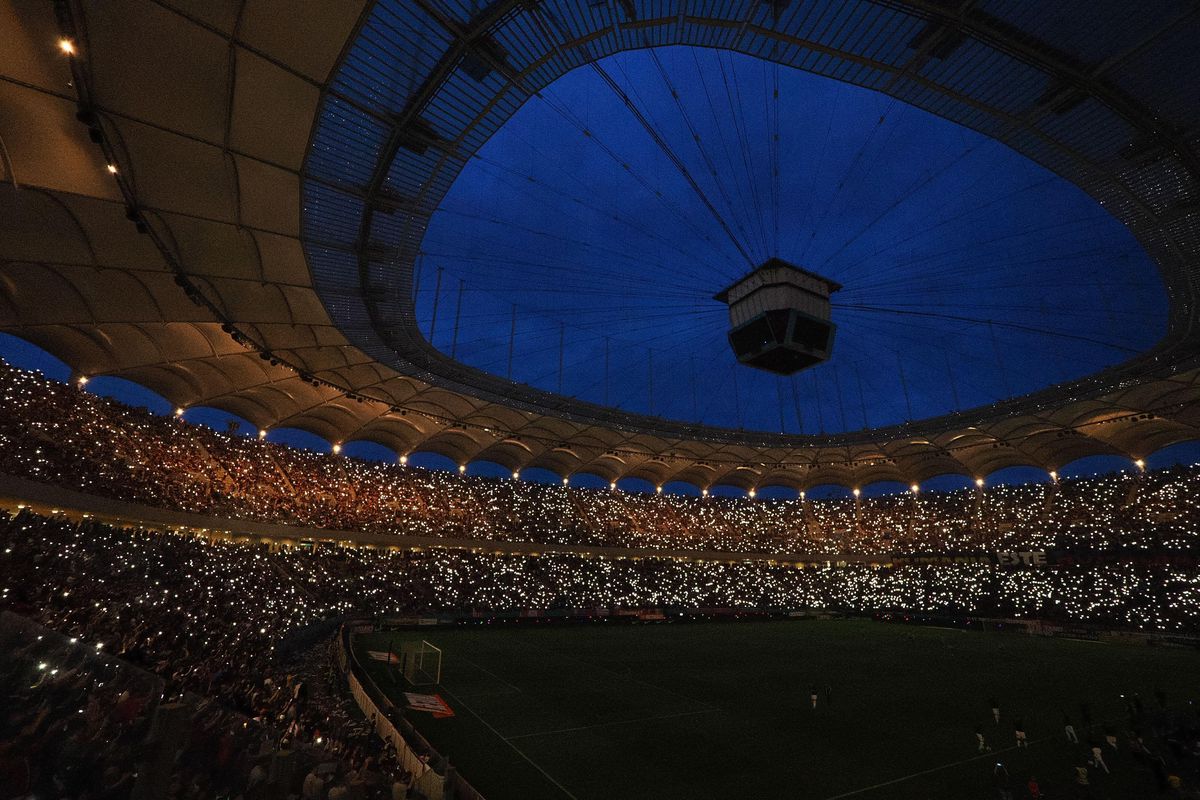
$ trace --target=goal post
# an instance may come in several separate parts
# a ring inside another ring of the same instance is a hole
[[[436,685],[440,683],[442,660],[442,650],[427,641],[423,640],[419,642],[407,642],[402,645],[400,655],[402,673],[407,681],[414,686]]]

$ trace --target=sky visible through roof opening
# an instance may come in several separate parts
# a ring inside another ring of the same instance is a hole
[[[1151,347],[1165,332],[1168,302],[1152,263],[1129,232],[1083,192],[997,142],[880,94],[737,54],[699,48],[673,47],[624,53],[569,73],[527,104],[471,159],[432,220],[417,267],[416,304],[420,329],[440,350],[482,370],[583,400],[668,418],[753,430],[814,434],[883,426],[977,406],[1096,372]],[[737,365],[727,342],[728,308],[711,296],[772,255],[844,284],[833,300],[837,336],[831,361],[787,379]],[[70,370],[54,357],[11,336],[0,336],[0,357],[65,381]],[[171,403],[128,381],[97,376],[86,390],[171,415]],[[248,437],[256,428],[221,410],[194,407],[185,420]],[[331,444],[303,430],[270,430],[269,441],[328,452]],[[1184,443],[1148,458],[1151,467],[1200,458],[1200,444]],[[1061,470],[1064,475],[1131,468],[1123,458],[1098,457]],[[348,442],[342,454],[393,462],[398,455],[370,442]],[[989,483],[1047,480],[1040,469],[1013,468],[989,477]],[[446,457],[417,452],[409,464],[456,470]],[[509,477],[508,469],[479,462],[468,473]],[[907,484],[863,486],[865,494],[907,491]],[[970,477],[945,475],[928,488],[954,488]],[[557,483],[561,476],[529,469],[521,478]],[[573,475],[572,485],[607,486],[603,479]],[[828,487],[809,496],[846,495],[849,487]],[[669,484],[665,491],[696,494],[699,488]],[[621,488],[654,490],[631,478]]]
[[[464,169],[431,222],[417,269],[417,307],[420,329],[439,349],[472,366],[550,391],[639,413],[736,428],[793,433],[837,432],[888,425],[978,406],[1096,372],[1149,348],[1166,331],[1166,295],[1151,262],[1129,231],[1082,191],[994,140],[878,93],[729,52],[685,46],[623,53],[569,73],[522,107]],[[845,285],[833,298],[837,336],[831,361],[784,379],[737,364],[726,340],[728,309],[711,296],[770,256],[778,256]]]

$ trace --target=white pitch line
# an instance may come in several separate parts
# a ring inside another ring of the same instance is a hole
[[[475,699],[479,698],[502,697],[511,697],[522,692],[518,689],[500,689],[492,691],[487,691],[460,693],[457,697],[464,698],[462,697]]]
[[[859,789],[825,798],[825,800],[839,800],[873,791],[877,789],[907,781],[911,779],[982,759],[993,758],[1001,753],[1014,751],[1018,749],[1015,745],[999,750],[991,751],[958,761],[945,764]],[[1031,744],[1044,742],[1056,737],[1043,737],[1045,738],[1030,741]]]
[[[474,716],[498,738],[502,740],[522,758],[537,770],[552,784],[571,800],[580,800],[550,775],[550,774],[516,746],[503,736],[488,722],[459,698],[454,695],[443,685],[442,689],[444,693],[450,696],[456,703]]]
[[[511,688],[515,693],[519,693],[523,690],[475,662],[458,655],[457,659],[472,666],[489,676]]]
[[[1010,752],[1019,749],[1014,745],[998,751],[992,751],[959,761],[946,764],[902,777],[849,792],[825,798],[825,800],[836,800],[861,794],[880,788],[902,782],[917,777],[975,761],[980,759],[994,757],[997,753]],[[1093,731],[1097,726],[1114,721],[1112,717],[1092,725],[1080,728],[1086,733]],[[1029,744],[1038,744],[1061,738],[1062,737],[1053,735],[1034,740],[1029,740]]]
[[[721,710],[714,707],[692,711],[622,720],[611,721],[589,725],[557,729],[553,730],[521,734],[507,737],[506,741],[518,739],[581,731],[604,727],[637,723],[713,713]]]

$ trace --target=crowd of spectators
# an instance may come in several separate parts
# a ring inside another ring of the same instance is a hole
[[[217,795],[262,796],[252,789],[269,784],[269,775],[293,760],[289,747],[281,749],[271,732],[210,699],[187,695],[169,695],[161,678],[98,651],[76,637],[68,638],[7,612],[0,619],[0,644],[7,656],[0,664],[0,686],[4,687],[6,713],[0,733],[0,796],[9,797],[123,798],[127,797],[202,798]]]
[[[675,550],[802,554],[962,552],[996,549],[1060,548],[1081,551],[1127,547],[1193,549],[1200,526],[1200,468],[1183,468],[1036,484],[848,499],[778,501],[692,497],[570,488],[513,480],[497,480],[314,453],[206,428],[123,405],[0,363],[0,472],[91,493],[184,511],[339,530],[536,543]]]
[[[0,735],[0,783],[18,796],[123,798],[140,797],[403,797],[412,780],[341,690],[324,647],[302,651],[301,660],[283,654],[286,637],[327,620],[365,615],[484,617],[531,612],[608,614],[620,609],[882,612],[1049,620],[1071,625],[1189,634],[1200,633],[1200,575],[1193,566],[1147,562],[1139,553],[1194,553],[1200,522],[1200,468],[1183,468],[1032,485],[835,500],[759,501],[590,490],[472,477],[318,454],[219,432],[133,408],[0,364],[0,472],[75,490],[189,512],[326,528],[440,537],[660,550],[661,557],[634,558],[577,554],[491,555],[469,547],[390,549],[249,545],[190,535],[127,529],[26,511],[0,520],[0,649],[11,655],[0,667],[6,702]],[[1101,562],[1013,569],[985,562],[865,564],[812,558],[806,567],[756,556],[748,560],[682,558],[681,551],[832,554],[969,553],[989,549],[1057,549],[1108,554]]]
[[[0,517],[0,645],[8,655],[0,672],[7,708],[0,739],[0,774],[36,797],[276,798],[291,793],[320,798],[404,798],[410,779],[350,705],[329,672],[334,659],[319,646],[297,664],[279,656],[289,635],[327,620],[368,615],[479,617],[560,609],[604,615],[635,607],[685,611],[805,609],[862,613],[895,610],[943,615],[1031,617],[1071,624],[1195,635],[1200,614],[1200,576],[1194,571],[1119,561],[1106,565],[1009,569],[987,564],[934,564],[881,567],[859,564],[798,567],[764,560],[698,561],[675,557],[627,558],[560,554],[491,556],[464,548],[429,548],[413,551],[319,545],[314,548],[229,543],[190,534],[129,529],[24,511]],[[156,782],[158,793],[143,794],[138,782]]]
[[[1095,626],[1194,634],[1200,619],[1200,574],[1191,569],[1119,560],[1106,565],[1006,568],[983,563],[886,566],[858,564],[797,567],[768,561],[695,561],[678,558],[613,558],[567,554],[493,555],[453,547],[405,551],[320,545],[314,550],[228,543],[172,533],[130,532],[91,521],[77,522],[23,512],[0,520],[1,603],[67,635],[81,637],[163,677],[170,689],[221,697],[226,706],[258,719],[270,715],[272,690],[244,675],[271,675],[274,649],[284,633],[324,619],[359,615],[462,615],[533,611],[637,609],[811,609],[864,614],[895,610],[942,615],[1044,619]],[[275,675],[275,688],[286,682],[286,675]]]
[[[335,609],[321,604],[266,550],[163,534],[133,531],[22,512],[14,517],[0,516],[0,610],[0,650],[6,653],[0,676],[7,712],[0,738],[0,775],[11,777],[3,796],[56,798],[205,797],[279,798],[297,795],[309,772],[318,777],[325,792],[340,785],[356,799],[406,797],[411,779],[346,695],[325,646],[301,650],[297,657],[276,657],[284,637],[330,616]]]

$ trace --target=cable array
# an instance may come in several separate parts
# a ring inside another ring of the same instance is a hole
[[[885,425],[993,402],[1097,371],[1147,349],[1166,329],[1166,298],[1148,257],[1128,232],[1078,189],[994,141],[879,94],[741,55],[699,48],[672,47],[626,52],[572,72],[536,96],[473,157],[430,224],[417,269],[416,309],[422,329],[437,347],[472,365],[541,388],[642,413],[733,427],[809,433]],[[726,341],[727,308],[712,295],[773,255],[821,273],[845,286],[833,299],[837,335],[832,362],[783,380],[736,364]]]

